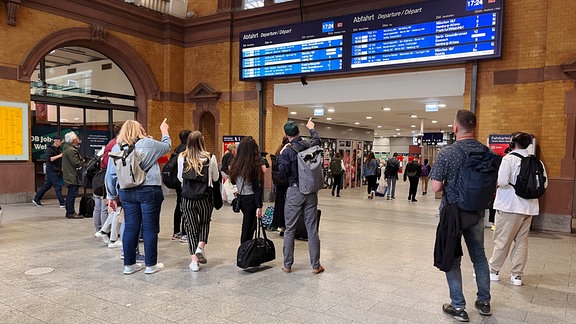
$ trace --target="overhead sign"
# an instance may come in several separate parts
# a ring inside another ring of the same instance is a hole
[[[259,79],[340,72],[349,72],[367,69],[384,69],[403,65],[444,64],[448,62],[497,57],[501,56],[503,0],[435,0],[415,4],[332,18],[247,32],[240,34],[240,80],[247,81]]]

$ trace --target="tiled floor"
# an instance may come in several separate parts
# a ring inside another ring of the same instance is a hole
[[[418,196],[418,203],[407,202],[407,183],[398,183],[397,200],[367,199],[364,188],[343,191],[341,198],[332,197],[327,189],[320,192],[322,260],[327,272],[317,275],[311,274],[306,241],[297,241],[293,273],[287,274],[280,269],[282,256],[282,237],[268,231],[276,245],[277,259],[266,266],[252,271],[242,271],[235,266],[235,256],[239,241],[241,217],[226,207],[214,213],[207,252],[208,264],[195,274],[188,269],[189,258],[186,245],[170,239],[175,195],[168,196],[163,205],[158,260],[167,266],[166,270],[150,276],[141,272],[128,276],[122,274],[123,268],[119,250],[108,248],[93,238],[94,228],[92,219],[74,220],[65,219],[55,200],[45,200],[43,209],[30,204],[3,205],[4,218],[0,228],[0,323],[351,323],[453,323],[441,312],[441,305],[449,300],[444,274],[431,265],[438,202],[433,195]],[[524,286],[512,286],[507,279],[510,267],[508,261],[501,273],[502,281],[492,284],[492,316],[482,318],[474,308],[475,290],[471,264],[466,256],[463,263],[464,288],[472,323],[576,323],[576,236],[552,233],[531,233],[528,264],[525,271]],[[491,230],[485,229],[487,257],[492,253]],[[45,267],[55,270],[45,274],[25,274],[30,270],[40,272]]]

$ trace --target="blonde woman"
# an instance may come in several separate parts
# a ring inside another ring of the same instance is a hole
[[[142,228],[144,241],[146,274],[151,274],[163,270],[165,265],[156,261],[158,256],[157,249],[160,212],[163,199],[161,173],[158,163],[159,158],[169,152],[171,145],[171,140],[168,133],[169,126],[164,121],[160,126],[162,137],[160,141],[147,137],[142,125],[134,120],[127,120],[123,125],[117,137],[117,143],[110,152],[117,152],[126,148],[130,145],[135,144],[135,153],[141,155],[140,167],[147,172],[145,181],[141,185],[130,188],[118,189],[116,171],[111,157],[110,156],[106,176],[106,186],[108,206],[115,211],[120,200],[124,209],[124,224],[125,228],[123,233],[124,273],[128,275],[143,269],[141,264],[136,263],[136,254],[140,229]]]
[[[198,131],[192,131],[188,137],[185,150],[178,156],[178,171],[177,176],[182,185],[182,200],[181,204],[183,217],[183,226],[188,236],[188,246],[191,257],[190,269],[195,272],[200,270],[199,264],[203,264],[207,263],[205,251],[205,246],[208,242],[208,238],[212,211],[214,207],[212,193],[209,187],[212,187],[212,181],[218,181],[220,173],[217,162],[216,157],[205,149],[204,139],[202,133]]]

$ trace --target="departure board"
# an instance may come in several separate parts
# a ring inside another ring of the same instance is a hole
[[[502,1],[492,0],[451,0],[449,1],[432,1],[406,6],[386,9],[355,15],[350,24],[350,58],[348,66],[350,71],[365,68],[384,67],[403,64],[433,63],[442,61],[459,61],[500,56],[502,9]]]
[[[240,79],[244,80],[288,76],[335,72],[342,72],[344,68],[343,52],[344,44],[344,25],[340,20],[329,19],[325,20],[284,26],[240,34],[241,53],[240,64]]]
[[[415,4],[378,10],[316,21],[259,30],[240,34],[240,80],[246,81],[270,78],[304,76],[337,72],[344,73],[364,70],[397,68],[404,65],[443,64],[450,62],[460,62],[475,59],[495,58],[501,56],[501,47],[503,0],[428,0]]]

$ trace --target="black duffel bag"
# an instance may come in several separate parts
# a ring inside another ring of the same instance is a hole
[[[267,239],[266,232],[260,219],[259,218],[255,238],[242,243],[238,249],[237,256],[237,266],[244,269],[251,267],[255,267],[259,266],[263,263],[271,261],[275,259],[275,248],[274,244],[271,240]]]

